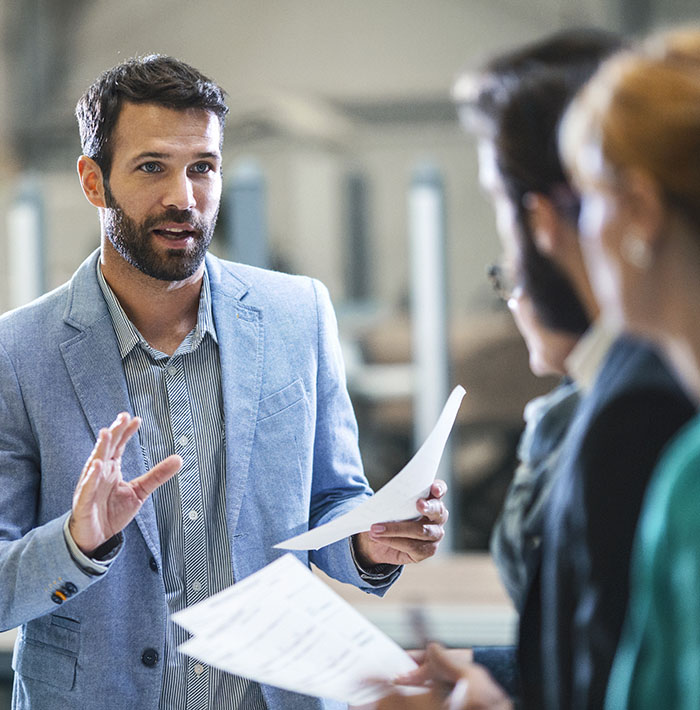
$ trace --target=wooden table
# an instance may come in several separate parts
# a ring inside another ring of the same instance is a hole
[[[497,645],[513,643],[515,637],[517,617],[511,602],[504,590],[490,556],[484,552],[440,556],[415,565],[406,566],[401,577],[383,598],[367,594],[349,585],[339,583],[316,571],[338,594],[403,647],[410,648],[420,645],[411,621],[416,609],[420,610],[429,636],[450,646]]]

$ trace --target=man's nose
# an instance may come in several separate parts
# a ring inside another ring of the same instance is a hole
[[[173,207],[180,210],[192,209],[196,204],[192,182],[188,175],[184,173],[172,175],[172,179],[168,181],[166,190],[163,196],[163,205],[166,207]]]

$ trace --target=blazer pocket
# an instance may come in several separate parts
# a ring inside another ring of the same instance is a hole
[[[57,614],[50,614],[49,616],[33,622],[26,627],[25,636],[26,640],[37,644],[55,648],[59,652],[78,655],[80,644],[80,634],[81,624],[79,620]]]
[[[75,682],[77,656],[68,653],[56,647],[26,639],[18,649],[13,662],[13,669],[18,675],[44,683],[65,690],[71,690]]]
[[[81,622],[78,620],[56,614],[52,614],[50,618],[51,627],[57,627],[66,629],[72,632],[78,633],[80,632]]]
[[[275,393],[260,400],[258,414],[258,422],[265,420],[287,409],[301,400],[305,401],[306,397],[302,379],[297,379],[289,385]]]

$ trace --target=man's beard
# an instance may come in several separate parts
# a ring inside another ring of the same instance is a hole
[[[195,219],[190,210],[167,209],[159,215],[146,218],[143,222],[139,223],[129,217],[115,199],[105,182],[105,196],[106,208],[103,213],[103,230],[115,250],[130,264],[148,276],[165,281],[180,281],[192,276],[201,265],[213,236],[218,210],[211,221],[207,222]],[[162,223],[189,223],[195,230],[193,246],[185,249],[167,249],[163,252],[159,252],[154,249],[152,243],[154,236],[150,230]]]

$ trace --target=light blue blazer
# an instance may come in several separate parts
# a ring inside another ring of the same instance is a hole
[[[97,250],[81,265],[70,282],[36,301],[0,318],[0,629],[21,626],[13,658],[15,677],[13,709],[157,710],[163,664],[144,665],[143,651],[154,648],[162,659],[167,616],[156,518],[150,499],[125,531],[125,544],[106,575],[88,576],[75,565],[64,542],[63,530],[76,482],[100,428],[109,425],[119,411],[131,411],[123,368],[110,317],[96,279]],[[272,548],[275,543],[345,513],[371,493],[361,467],[355,420],[347,393],[335,319],[326,289],[316,281],[230,263],[206,256],[222,367],[227,459],[226,472],[227,518],[234,578],[240,580],[284,553]],[[359,577],[345,540],[316,552],[296,554],[339,580],[382,594]],[[339,707],[334,703],[263,686],[268,707],[290,709]],[[137,436],[129,442],[122,461],[125,478],[145,472]],[[78,590],[59,606],[50,597],[69,582]]]

